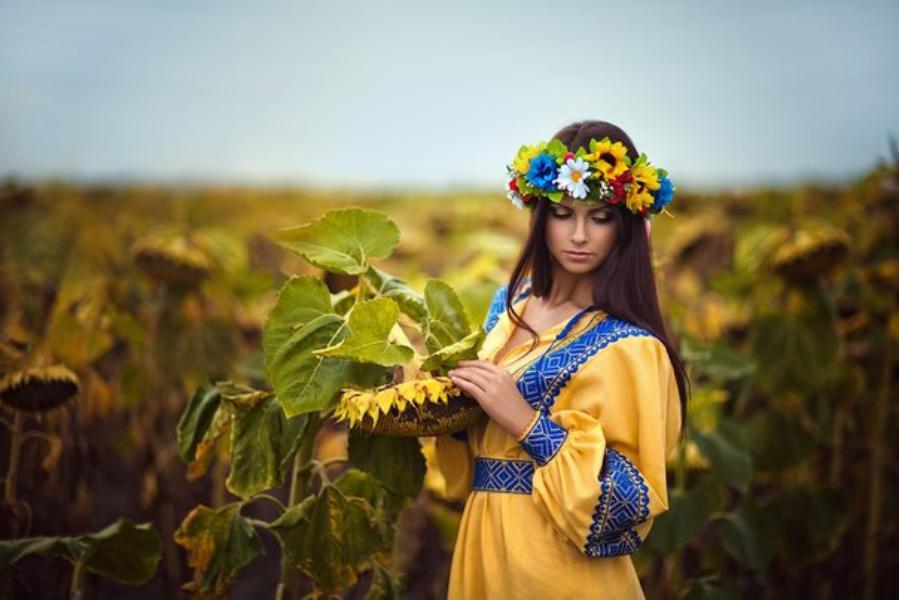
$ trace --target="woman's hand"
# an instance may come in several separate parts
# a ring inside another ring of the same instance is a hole
[[[520,393],[511,374],[504,368],[484,360],[464,360],[459,362],[457,367],[448,372],[452,382],[464,392],[476,400],[489,417],[514,437],[518,436],[534,417],[535,412]]]

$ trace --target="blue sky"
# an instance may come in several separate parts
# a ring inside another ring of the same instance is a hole
[[[629,3],[459,0],[440,3],[420,1],[186,2],[53,2],[0,0],[0,176],[303,184],[360,187],[502,188],[506,164],[521,144],[546,139],[568,122],[588,118],[608,119],[627,130],[641,151],[683,186],[734,186],[818,178],[835,180],[859,174],[888,154],[888,134],[899,135],[899,43],[891,24],[899,21],[899,2],[724,2],[707,0]]]

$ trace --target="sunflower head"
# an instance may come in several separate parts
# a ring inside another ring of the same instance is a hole
[[[360,390],[346,389],[342,395],[334,412],[334,418],[338,421],[347,421],[349,426],[387,435],[408,436],[429,436],[455,432],[466,428],[483,413],[476,401],[466,396],[446,376],[426,379],[414,379],[394,385],[372,390]]]
[[[599,141],[593,140],[590,141],[590,152],[583,157],[594,166],[598,177],[601,174],[607,181],[616,178],[627,170],[631,159],[627,158],[627,148],[620,142],[612,142],[608,136]]]
[[[184,287],[195,287],[209,275],[211,270],[211,262],[204,252],[183,235],[153,234],[135,243],[132,252],[136,266],[152,278],[162,283]]]
[[[77,376],[65,366],[58,366],[24,368],[10,373],[0,381],[0,401],[16,410],[34,412],[49,411],[74,399],[80,391],[80,385]]]

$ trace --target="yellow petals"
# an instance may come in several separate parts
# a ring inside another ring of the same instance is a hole
[[[448,377],[436,377],[425,379],[414,379],[391,386],[369,390],[345,389],[332,415],[336,421],[347,421],[351,428],[367,416],[375,425],[382,415],[386,415],[393,410],[400,413],[412,406],[421,407],[426,403],[447,403],[449,398],[461,395],[461,390],[453,384]]]

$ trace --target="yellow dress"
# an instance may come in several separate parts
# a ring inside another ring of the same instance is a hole
[[[438,463],[445,477],[448,497],[466,501],[452,560],[448,595],[449,599],[627,599],[644,597],[630,554],[639,547],[649,531],[654,517],[667,510],[666,459],[674,450],[681,425],[678,392],[674,372],[663,344],[646,330],[593,309],[540,333],[540,345],[528,353],[531,338],[507,352],[500,363],[515,376],[521,393],[537,413],[520,440],[487,418],[460,434],[437,436],[435,443]],[[496,292],[484,325],[489,332],[478,358],[490,361],[507,342],[514,328],[505,311],[506,285]],[[527,279],[513,302],[519,313],[530,291]]]

